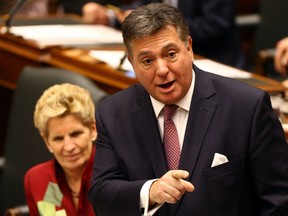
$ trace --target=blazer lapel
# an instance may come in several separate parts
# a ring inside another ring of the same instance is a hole
[[[189,171],[190,175],[190,179],[193,174],[193,169],[195,166],[204,138],[217,107],[217,102],[213,99],[216,92],[210,79],[205,78],[205,72],[194,66],[195,76],[195,86],[190,109],[184,140],[180,164],[180,168]]]
[[[191,178],[204,138],[217,107],[217,103],[213,98],[216,92],[210,79],[206,77],[205,72],[194,66],[195,76],[195,86],[187,124],[181,156],[179,168],[189,171]],[[137,131],[139,138],[140,145],[143,145],[151,164],[156,177],[160,177],[168,171],[163,146],[159,132],[157,120],[154,113],[149,95],[143,88],[142,86],[137,86],[137,91],[141,91],[137,100],[137,107],[134,114],[135,125],[140,125]]]
[[[163,147],[156,117],[148,93],[143,91],[142,96],[142,98],[138,98],[137,103],[138,103],[138,107],[135,111],[134,115],[135,125],[140,125],[136,131],[139,138],[140,145],[144,146],[144,148],[151,163],[151,165],[155,174],[155,177],[160,177],[167,172],[167,168],[165,156]],[[139,87],[140,90],[143,87]]]
[[[216,92],[210,79],[206,77],[205,72],[199,69],[194,65],[195,77],[195,86],[194,90],[187,124],[186,129],[182,151],[180,160],[179,169],[186,170],[190,173],[190,180],[193,174],[193,170],[196,164],[198,156],[200,152],[203,141],[204,138],[214,114],[217,108],[217,102],[214,101],[213,96]],[[176,215],[177,210],[181,204],[181,201],[173,205],[170,205],[171,215]]]

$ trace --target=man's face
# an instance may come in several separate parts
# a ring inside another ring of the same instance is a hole
[[[166,104],[172,104],[182,99],[186,94],[191,84],[192,78],[192,63],[194,59],[192,49],[192,39],[189,37],[186,44],[183,43],[178,36],[176,30],[173,26],[169,26],[153,35],[131,41],[132,55],[128,57],[134,69],[136,76],[139,81],[146,89],[153,98]]]

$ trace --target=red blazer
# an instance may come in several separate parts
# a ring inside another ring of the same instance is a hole
[[[92,154],[85,168],[82,179],[82,183],[79,200],[78,212],[73,202],[67,182],[62,169],[55,159],[42,163],[31,168],[25,175],[24,182],[24,186],[26,197],[27,203],[29,208],[29,212],[31,216],[35,216],[40,215],[38,211],[37,204],[38,201],[43,201],[49,183],[54,183],[58,185],[61,192],[63,196],[60,206],[55,205],[57,210],[65,209],[67,216],[94,216],[95,214],[91,205],[88,200],[87,196],[88,190],[90,186],[90,180],[94,158],[95,152],[95,148],[94,146]],[[57,194],[53,193],[52,200],[59,200],[59,195],[57,198]]]

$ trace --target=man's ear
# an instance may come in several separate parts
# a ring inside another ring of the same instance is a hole
[[[132,60],[131,56],[127,53],[127,58],[132,65]]]
[[[189,51],[193,52],[192,47],[192,40],[191,36],[188,36],[187,41],[188,42],[187,47],[188,51]]]
[[[187,42],[187,50],[190,54],[191,52],[191,56],[193,62],[194,60],[194,56],[192,46],[192,39],[189,35],[188,37]]]

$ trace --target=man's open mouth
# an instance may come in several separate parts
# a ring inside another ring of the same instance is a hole
[[[158,85],[162,88],[167,88],[171,87],[174,83],[176,81],[172,81],[164,84]]]

